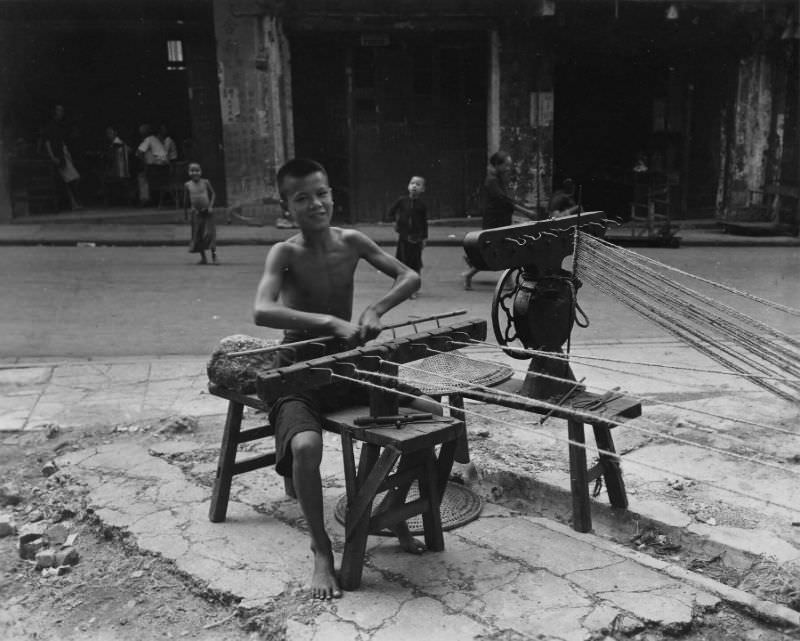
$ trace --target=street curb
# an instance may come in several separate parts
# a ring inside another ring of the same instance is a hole
[[[770,623],[794,627],[800,629],[800,613],[782,605],[760,599],[750,594],[676,565],[626,547],[593,534],[581,534],[562,524],[544,518],[537,521],[540,525],[560,534],[579,540],[592,535],[591,545],[623,557],[654,570],[664,573],[679,581],[690,583],[701,589],[711,592],[730,605],[742,608],[750,614]]]
[[[701,541],[702,537],[678,525],[669,524],[647,515],[627,509],[619,510],[593,499],[591,505],[594,527],[590,533],[578,533],[569,526],[550,516],[531,516],[550,529],[577,539],[591,536],[593,546],[613,552],[655,570],[663,572],[678,580],[690,582],[698,587],[713,593],[725,602],[761,619],[778,625],[800,629],[800,612],[777,603],[764,600],[748,593],[682,567],[629,548],[608,538],[612,533],[625,537],[625,532],[621,530],[626,520],[642,530],[649,527],[671,534],[679,533],[682,542]],[[499,470],[486,474],[480,473],[480,461],[473,458],[479,470],[479,479],[471,487],[490,501],[499,483],[503,491],[502,496],[521,499],[534,504],[534,512],[544,512],[556,509],[571,516],[572,497],[569,489],[506,470]],[[702,546],[707,550],[712,547],[744,557],[753,557],[754,553],[736,548],[708,537]],[[604,534],[596,533],[600,522],[609,532]]]

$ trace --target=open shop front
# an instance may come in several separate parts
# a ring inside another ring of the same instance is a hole
[[[219,150],[219,106],[210,2],[193,2],[191,12],[183,2],[104,3],[100,2],[70,3],[28,2],[5,5],[4,44],[6,84],[2,104],[2,131],[13,218],[67,211],[70,207],[66,189],[45,149],[44,140],[56,106],[61,104],[64,114],[61,130],[80,179],[73,183],[78,201],[87,208],[126,207],[142,205],[137,178],[142,164],[135,151],[142,139],[142,125],[148,124],[154,133],[163,124],[177,146],[177,157],[170,166],[170,182],[151,204],[171,207],[179,205],[179,185],[186,180],[186,164],[190,159],[202,162],[204,173],[224,190]],[[112,127],[126,146],[125,168],[113,172],[107,128]]]

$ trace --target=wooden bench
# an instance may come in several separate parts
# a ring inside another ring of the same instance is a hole
[[[604,403],[602,395],[577,390],[557,409],[550,409],[542,406],[541,402],[520,396],[524,381],[515,377],[489,390],[465,390],[461,392],[464,398],[568,420],[570,479],[574,530],[587,533],[592,527],[589,485],[600,478],[604,481],[611,505],[616,508],[627,508],[628,502],[618,458],[616,454],[611,431],[618,423],[641,415],[641,403],[635,399],[620,394]],[[587,422],[592,425],[596,446],[600,450],[598,464],[587,467],[584,426]],[[588,421],[583,415],[588,412],[600,417],[596,420]],[[557,399],[548,401],[549,405],[559,404]]]
[[[377,533],[416,515],[422,515],[425,542],[428,550],[439,551],[445,549],[440,513],[441,498],[446,487],[456,451],[467,439],[463,420],[439,416],[424,421],[404,422],[401,426],[359,425],[356,419],[370,416],[370,407],[358,406],[332,412],[324,417],[323,428],[341,435],[347,499],[347,510],[345,516],[345,541],[340,582],[343,589],[352,590],[360,586],[367,540],[370,533]],[[209,511],[209,519],[213,522],[225,521],[233,476],[275,465],[275,451],[237,461],[238,445],[254,440],[274,436],[274,429],[268,424],[242,431],[241,424],[245,405],[267,413],[269,407],[257,395],[248,395],[210,384],[209,392],[228,401],[228,408]],[[409,490],[414,480],[418,484],[419,498],[406,503]],[[408,408],[391,408],[398,416],[415,411]],[[376,495],[387,492],[379,506],[373,511]],[[359,462],[355,462],[355,442],[361,442]]]
[[[800,189],[793,185],[777,183],[764,186],[761,190],[748,190],[746,203],[742,206],[732,208],[720,222],[726,231],[744,233],[787,232],[797,236],[800,226],[800,213],[797,209],[800,205]]]

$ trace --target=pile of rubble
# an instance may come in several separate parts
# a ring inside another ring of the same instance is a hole
[[[77,535],[72,519],[77,516],[78,508],[69,506],[61,500],[54,500],[54,490],[62,489],[70,483],[68,476],[60,472],[55,462],[49,461],[42,466],[42,475],[47,477],[44,489],[34,486],[28,487],[24,493],[18,484],[10,482],[0,486],[0,538],[17,535],[19,556],[35,565],[44,577],[60,576],[66,573],[81,560],[76,544]]]

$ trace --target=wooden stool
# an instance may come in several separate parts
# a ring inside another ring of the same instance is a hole
[[[355,407],[331,413],[324,420],[324,428],[341,433],[347,497],[345,521],[345,544],[341,573],[341,588],[348,590],[357,589],[361,582],[367,540],[370,533],[378,533],[416,515],[422,515],[425,543],[429,550],[442,551],[444,547],[440,510],[441,499],[446,487],[458,441],[465,436],[464,422],[458,419],[435,416],[431,420],[401,423],[397,426],[356,425],[356,418],[369,416],[369,407]],[[416,479],[419,489],[419,498],[406,503],[409,487]],[[386,490],[386,495],[373,513],[373,505],[376,495]],[[361,443],[359,462],[356,468],[354,448],[355,440]],[[398,414],[414,413],[405,407]],[[436,446],[441,446],[437,455]]]
[[[274,428],[268,423],[259,427],[241,431],[241,422],[245,405],[261,411],[268,411],[268,406],[256,396],[247,395],[224,388],[211,383],[208,388],[211,394],[228,400],[228,408],[209,511],[209,519],[213,522],[225,522],[233,476],[275,464],[276,455],[274,451],[237,461],[237,451],[240,444],[262,438],[274,436]]]

